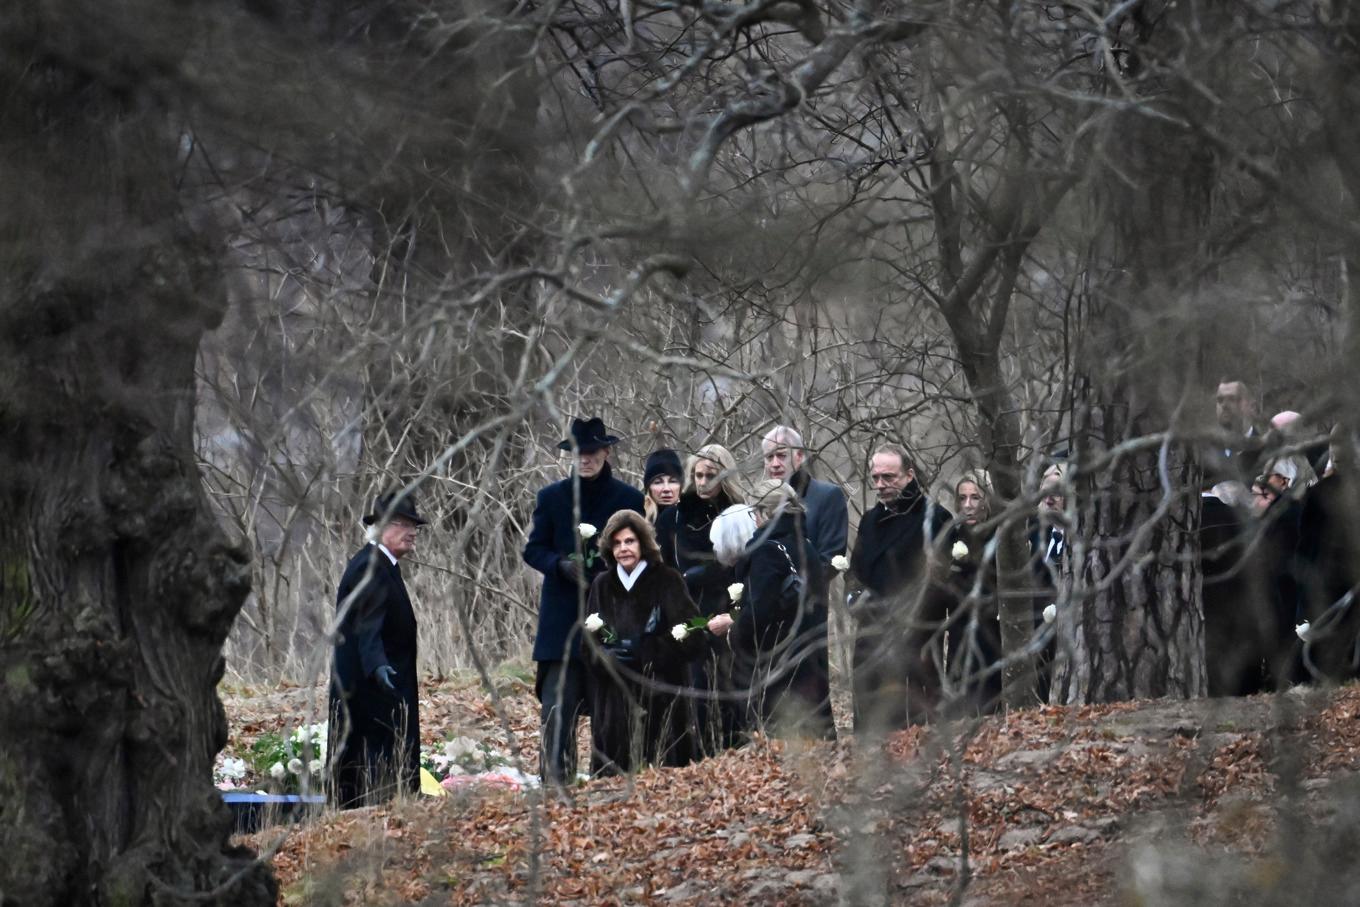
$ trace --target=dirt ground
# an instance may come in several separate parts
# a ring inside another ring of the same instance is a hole
[[[690,766],[584,783],[566,795],[479,788],[349,813],[329,813],[304,825],[271,828],[243,840],[271,858],[280,879],[282,904],[460,904],[526,902],[564,904],[1029,904],[1066,905],[1202,903],[1207,866],[1226,881],[1214,888],[1258,903],[1284,897],[1296,883],[1287,856],[1300,827],[1325,829],[1353,811],[1340,808],[1360,753],[1360,688],[1348,688],[1231,700],[1133,702],[1101,707],[1036,708],[965,724],[905,730],[880,743],[761,741]],[[528,676],[511,671],[493,677],[494,696],[478,681],[446,682],[423,690],[421,735],[429,743],[469,735],[521,756],[524,771],[536,771],[536,706]],[[247,746],[254,735],[316,719],[319,689],[223,690],[235,747]]]

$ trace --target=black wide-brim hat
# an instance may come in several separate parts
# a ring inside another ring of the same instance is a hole
[[[418,525],[425,525],[429,522],[418,514],[414,493],[409,492],[397,499],[398,492],[389,492],[379,496],[375,501],[371,512],[363,517],[362,521],[365,526],[373,525],[383,518],[391,519],[395,517],[402,517]]]
[[[560,442],[558,446],[560,450],[570,450],[574,447],[581,452],[587,453],[619,443],[621,439],[608,433],[603,420],[597,416],[586,420],[573,419],[570,430],[571,437]]]

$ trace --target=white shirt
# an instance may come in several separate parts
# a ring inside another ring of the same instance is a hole
[[[616,571],[618,576],[626,591],[630,591],[647,566],[646,560],[640,560],[631,572],[625,571],[621,565],[616,565]]]
[[[393,566],[397,565],[398,560],[386,546],[381,543],[377,543],[377,547],[385,554]]]

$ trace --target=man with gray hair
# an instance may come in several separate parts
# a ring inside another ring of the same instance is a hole
[[[838,485],[812,478],[806,468],[806,454],[802,436],[790,426],[778,425],[765,435],[761,444],[765,477],[786,482],[797,492],[805,510],[803,522],[807,537],[824,563],[829,565],[835,557],[845,553],[848,537],[848,509],[845,494]]]

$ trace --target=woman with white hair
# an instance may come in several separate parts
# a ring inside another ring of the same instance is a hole
[[[742,585],[740,607],[735,616],[720,615],[708,624],[711,632],[729,634],[734,657],[733,684],[747,692],[747,721],[776,734],[835,739],[830,697],[827,658],[827,578],[817,551],[805,536],[802,524],[803,507],[796,492],[784,481],[772,479],[760,482],[751,494],[757,531],[737,569]]]
[[[736,458],[722,445],[710,444],[689,457],[684,471],[685,481],[677,502],[661,512],[656,521],[657,537],[663,561],[681,573],[692,600],[706,619],[728,611],[731,605],[728,587],[736,580],[732,562],[723,564],[715,554],[711,532],[722,511],[744,500],[738,484]],[[714,696],[714,691],[730,689],[731,650],[726,644],[710,646],[692,665],[691,683],[696,690],[696,713],[702,753],[713,755],[733,743],[737,717],[731,701]],[[737,543],[738,550],[744,549],[749,533]]]

